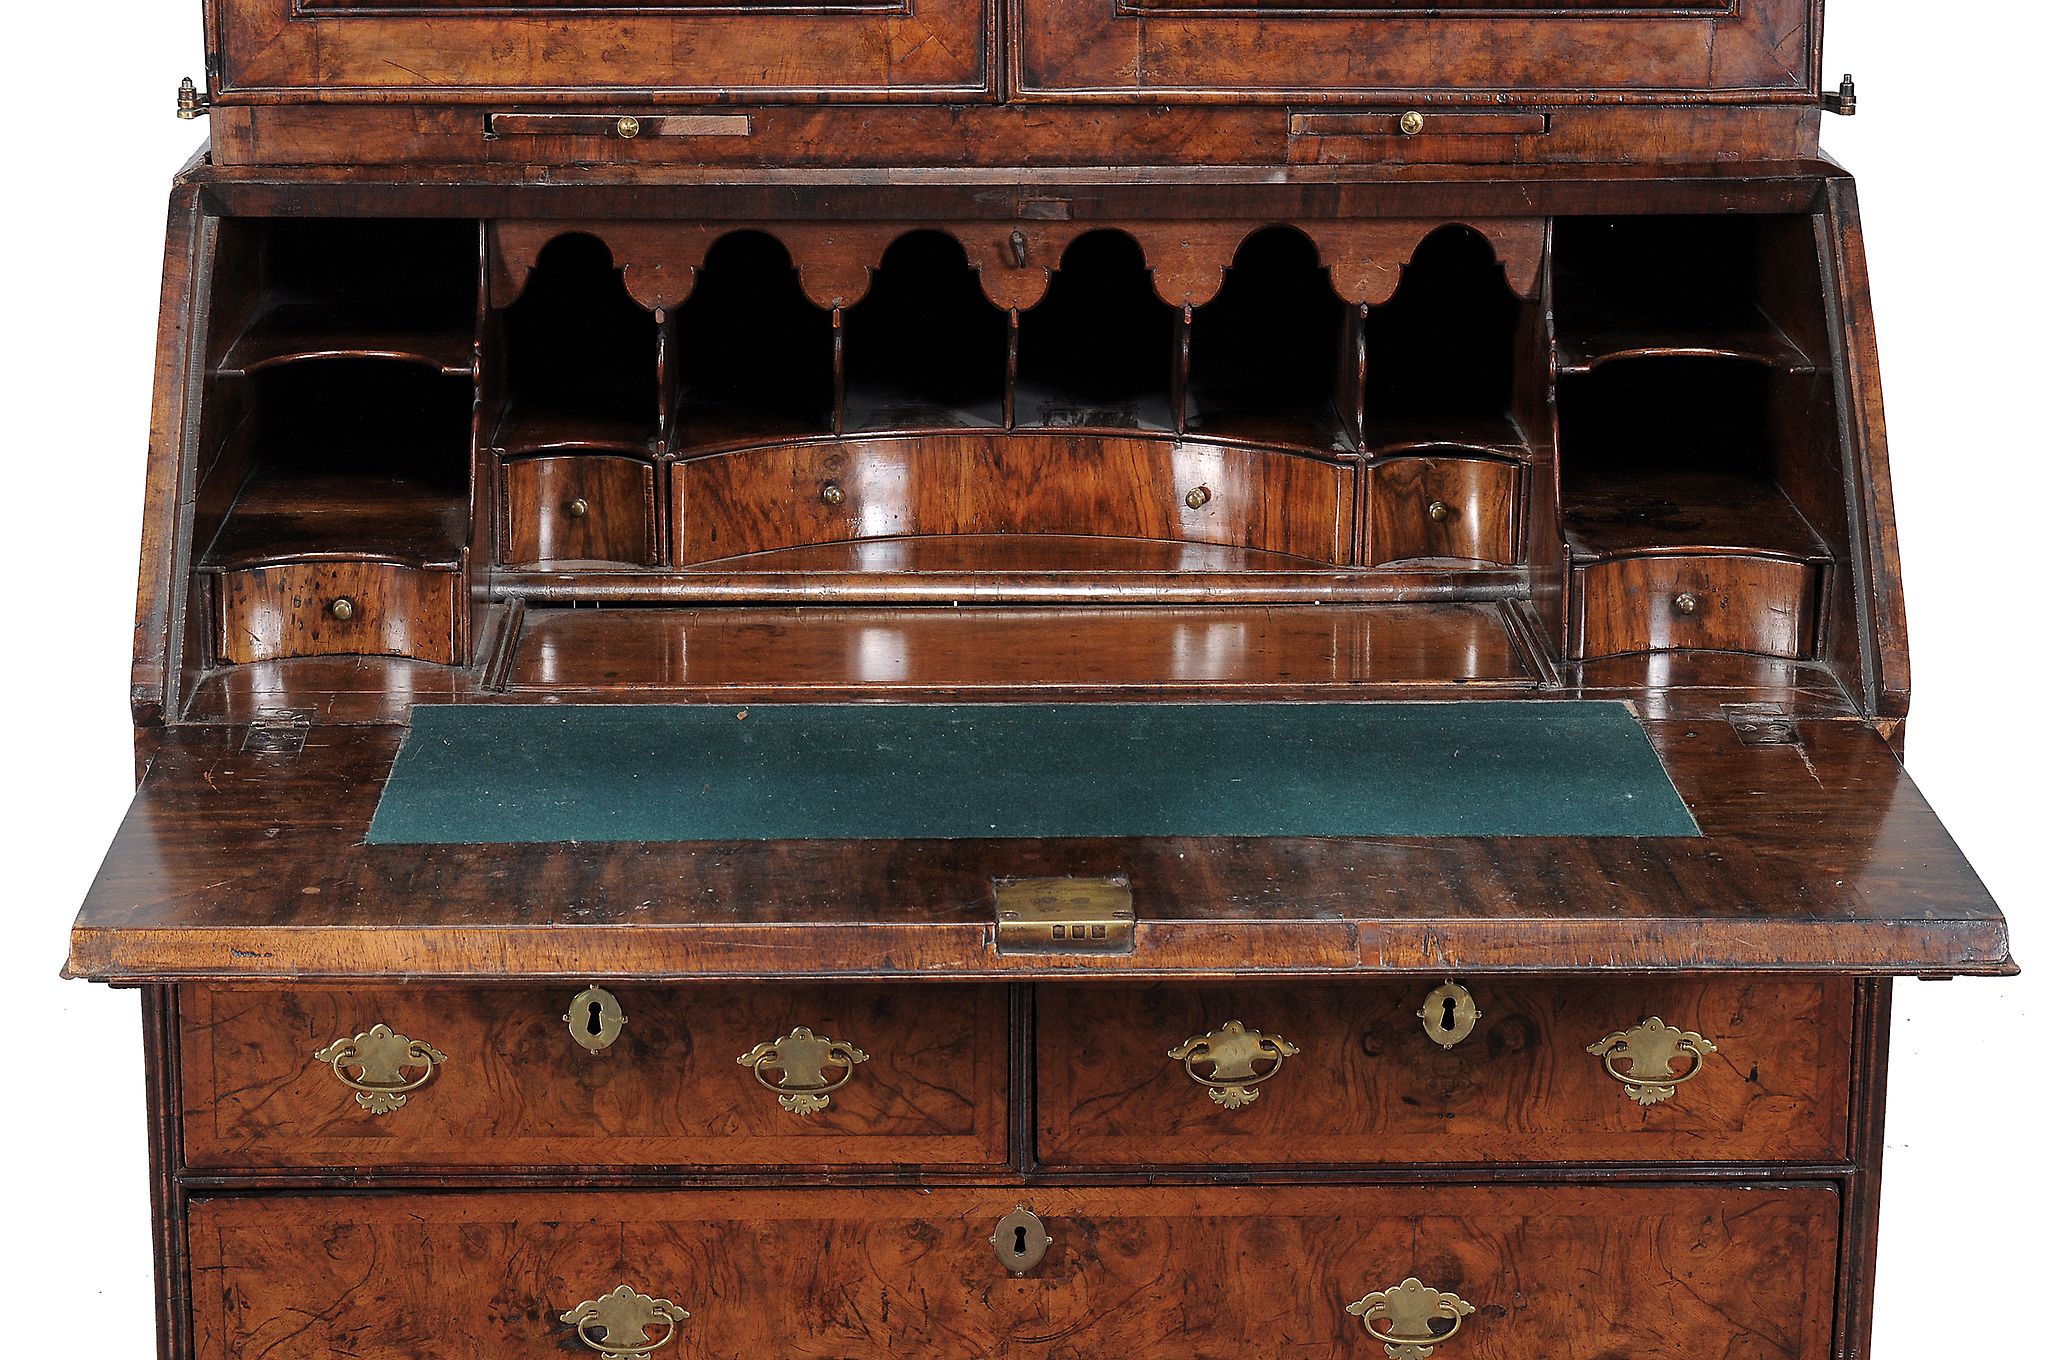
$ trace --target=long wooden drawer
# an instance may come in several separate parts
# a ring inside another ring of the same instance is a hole
[[[993,1165],[1007,1156],[1006,1003],[1000,988],[935,986],[620,986],[602,995],[575,986],[363,989],[189,987],[179,995],[185,1156],[194,1167],[504,1167]]]
[[[450,1356],[633,1355],[654,1342],[664,1355],[798,1358],[1026,1356],[1074,1360],[1380,1356],[1390,1337],[1425,1338],[1440,1360],[1700,1360],[1812,1360],[1829,1352],[1839,1203],[1831,1187],[1698,1185],[1458,1186],[467,1193],[435,1196],[218,1198],[193,1204],[190,1234],[196,1358],[443,1360]],[[1051,1237],[1039,1264],[1013,1274],[990,1237],[1022,1200]]]
[[[1470,981],[1463,993],[1425,983],[1249,987],[1042,987],[1037,996],[1038,1153],[1050,1165],[1526,1164],[1588,1161],[1833,1162],[1846,1156],[1853,997],[1846,980]]]

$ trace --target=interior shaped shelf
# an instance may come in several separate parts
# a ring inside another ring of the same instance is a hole
[[[227,400],[240,411],[219,466],[239,471],[239,485],[204,560],[210,566],[225,566],[308,555],[368,556],[425,565],[454,563],[467,539],[473,386],[467,378],[444,375],[417,365],[381,359],[350,359],[266,369],[233,382],[240,390]]]
[[[1068,247],[1052,276],[1045,298],[1018,317],[1014,424],[1019,428],[1087,428],[1168,431],[1175,429],[1174,396],[1180,326],[1179,314],[1156,295],[1141,246],[1122,231],[1102,230],[1080,236]]]
[[[1786,374],[1755,362],[1722,358],[1662,357],[1617,361],[1563,380],[1559,386],[1560,482],[1565,537],[1574,556],[1581,559],[1656,549],[1761,552],[1811,560],[1828,557],[1826,542],[1780,481],[1780,467],[1810,465],[1815,411],[1825,407],[1817,376]]]
[[[228,219],[222,231],[244,239],[224,244],[219,257],[248,263],[218,275],[215,314],[227,341],[215,368],[220,374],[241,375],[278,365],[325,358],[378,357],[407,360],[451,374],[470,374],[474,369],[480,275],[480,230],[473,219]]]
[[[653,313],[632,299],[604,243],[584,232],[557,237],[540,254],[519,297],[492,318],[499,360],[496,419],[489,424],[493,445],[510,454],[579,447],[647,453],[659,450],[663,385],[661,329]]]
[[[1791,372],[1810,372],[1827,351],[1816,245],[1809,217],[1716,215],[1557,219],[1554,240],[1554,293],[1559,367],[1563,373],[1582,373],[1617,359],[1658,356],[1739,357]]]
[[[1378,454],[1453,444],[1511,455],[1525,449],[1528,441],[1515,419],[1517,381],[1536,381],[1536,374],[1519,372],[1517,342],[1532,310],[1511,288],[1489,242],[1470,227],[1451,224],[1427,236],[1403,270],[1395,296],[1366,313],[1364,420],[1367,450]]]
[[[910,430],[1000,428],[1004,423],[1004,399],[1009,367],[1010,327],[1008,315],[987,299],[959,241],[936,230],[919,230],[898,238],[884,253],[865,297],[844,312],[844,401],[840,423],[847,433]]]
[[[1356,408],[1359,383],[1359,311],[1336,294],[1312,240],[1293,228],[1275,227],[1256,232],[1241,244],[1215,298],[1194,310],[1190,332],[1185,426],[1189,433],[1346,454],[1357,452]]]
[[[721,238],[708,253],[688,298],[674,310],[667,365],[675,390],[669,428],[671,449],[695,453],[832,433],[834,395],[834,332],[831,312],[811,301],[803,292],[786,246],[764,232],[742,231]]]

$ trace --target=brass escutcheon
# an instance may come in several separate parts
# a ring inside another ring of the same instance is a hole
[[[1168,1052],[1168,1057],[1181,1062],[1190,1078],[1208,1090],[1209,1099],[1227,1109],[1237,1109],[1258,1099],[1256,1087],[1276,1074],[1287,1057],[1296,1056],[1300,1049],[1279,1036],[1248,1029],[1235,1018],[1217,1030],[1190,1039]],[[1205,1077],[1194,1069],[1197,1062],[1208,1063],[1211,1072]],[[1271,1065],[1260,1071],[1256,1065],[1262,1060],[1269,1060]]]
[[[780,1039],[761,1043],[738,1058],[740,1064],[751,1069],[762,1086],[777,1093],[778,1103],[785,1110],[800,1115],[809,1115],[828,1108],[830,1093],[838,1090],[851,1080],[853,1065],[867,1060],[868,1054],[851,1044],[816,1035],[808,1028],[799,1026]],[[823,1070],[829,1065],[843,1069],[836,1078],[828,1078]],[[764,1071],[772,1068],[782,1073],[778,1081],[770,1082]]]
[[[1024,1274],[1040,1264],[1052,1242],[1042,1220],[1027,1207],[1020,1205],[998,1221],[990,1241],[999,1261],[1014,1274]]]
[[[1428,1360],[1436,1346],[1442,1345],[1458,1334],[1465,1318],[1476,1312],[1475,1307],[1452,1293],[1436,1290],[1411,1277],[1392,1288],[1374,1292],[1346,1306],[1346,1312],[1361,1319],[1367,1330],[1383,1344],[1389,1360]],[[1452,1324],[1440,1332],[1430,1324],[1443,1320]]]
[[[575,995],[562,1018],[569,1028],[572,1038],[581,1046],[594,1053],[611,1046],[618,1038],[627,1019],[616,997],[603,987],[592,985]]]
[[[331,1066],[336,1076],[355,1093],[356,1104],[373,1115],[391,1112],[407,1104],[408,1094],[426,1084],[447,1056],[424,1042],[398,1034],[381,1022],[350,1039],[339,1039],[317,1051],[314,1058]],[[406,1075],[411,1069],[418,1069],[416,1077]],[[345,1068],[355,1069],[353,1077]]]
[[[1602,1057],[1605,1072],[1624,1087],[1630,1098],[1645,1108],[1673,1097],[1677,1086],[1693,1079],[1704,1068],[1704,1056],[1717,1051],[1715,1044],[1698,1033],[1674,1028],[1654,1015],[1627,1030],[1614,1033],[1588,1047],[1587,1052]],[[1674,1059],[1681,1053],[1688,1055],[1689,1064],[1683,1073],[1674,1072]],[[1616,1060],[1625,1057],[1630,1065],[1626,1072],[1617,1069]]]
[[[672,1341],[679,1324],[692,1315],[668,1299],[653,1298],[622,1284],[609,1294],[583,1302],[560,1316],[560,1321],[575,1326],[578,1339],[606,1360],[638,1360]],[[658,1338],[649,1341],[649,1329],[658,1323],[664,1326]],[[602,1339],[592,1336],[592,1327],[602,1334]]]
[[[1470,1036],[1481,1014],[1470,992],[1465,987],[1447,980],[1427,995],[1417,1015],[1422,1022],[1425,1034],[1435,1043],[1446,1049],[1452,1048]]]

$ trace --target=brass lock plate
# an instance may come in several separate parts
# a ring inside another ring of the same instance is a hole
[[[1134,911],[1129,883],[1121,878],[1015,878],[995,880],[997,951],[1006,954],[1095,954],[1128,953],[1134,948]]]
[[[1052,1241],[1043,1222],[1034,1212],[1020,1205],[998,1221],[990,1241],[1000,1262],[1013,1273],[1021,1274],[1029,1271],[1041,1263]]]
[[[604,987],[591,985],[572,998],[562,1018],[575,1042],[589,1052],[599,1052],[616,1042],[627,1019],[616,997]]]

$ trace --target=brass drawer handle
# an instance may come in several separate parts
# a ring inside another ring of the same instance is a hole
[[[353,620],[358,612],[358,606],[350,596],[340,596],[330,601],[325,610],[336,621],[345,623]]]
[[[406,1105],[408,1094],[429,1082],[446,1055],[425,1042],[400,1035],[381,1022],[353,1038],[336,1040],[318,1051],[314,1058],[330,1065],[338,1078],[355,1093],[356,1104],[373,1115],[388,1113]],[[417,1075],[406,1074],[416,1068]]]
[[[737,1059],[740,1064],[751,1069],[762,1086],[777,1093],[778,1105],[793,1114],[808,1115],[828,1108],[830,1094],[848,1084],[855,1064],[866,1061],[869,1055],[852,1044],[817,1035],[801,1025],[779,1039],[759,1044]],[[836,1078],[824,1074],[828,1065],[842,1069]],[[771,1068],[781,1075],[772,1083],[764,1073]]]
[[[1452,516],[1453,512],[1449,504],[1441,500],[1432,500],[1426,508],[1427,517],[1434,523],[1441,524],[1447,522]]]
[[[1696,614],[1699,609],[1699,598],[1692,592],[1679,592],[1673,599],[1672,607],[1679,614],[1689,616]]]
[[[589,501],[580,496],[568,501],[563,507],[565,515],[572,519],[582,519],[588,516],[590,509]]]
[[[1168,1052],[1168,1057],[1182,1063],[1189,1077],[1207,1090],[1210,1099],[1226,1109],[1237,1109],[1258,1099],[1257,1086],[1277,1074],[1286,1058],[1298,1055],[1298,1047],[1279,1036],[1248,1029],[1235,1018],[1217,1030],[1191,1038]],[[1196,1071],[1196,1063],[1207,1063],[1210,1075],[1204,1076]],[[1258,1063],[1268,1060],[1271,1065],[1260,1071]]]
[[[820,499],[825,505],[835,507],[842,505],[846,499],[846,493],[837,481],[827,481],[822,486],[819,493]]]
[[[578,1339],[606,1360],[638,1360],[672,1341],[679,1325],[692,1315],[668,1299],[653,1298],[622,1284],[613,1291],[594,1300],[587,1300],[559,1316],[561,1322],[575,1326]],[[649,1340],[649,1329],[658,1323],[664,1327],[657,1339]],[[592,1336],[593,1327],[603,1334],[601,1339]]]
[[[1390,1289],[1374,1292],[1346,1306],[1346,1312],[1361,1319],[1368,1331],[1383,1344],[1388,1360],[1428,1360],[1434,1348],[1451,1340],[1461,1330],[1464,1319],[1476,1311],[1474,1306],[1452,1293],[1436,1290],[1411,1277]],[[1431,1322],[1448,1321],[1451,1325],[1441,1332],[1432,1329]]]
[[[1190,510],[1199,510],[1205,507],[1214,498],[1210,489],[1207,485],[1198,485],[1186,493],[1183,501]]]
[[[1712,1041],[1699,1034],[1670,1026],[1654,1015],[1627,1030],[1614,1033],[1588,1047],[1587,1052],[1602,1057],[1606,1074],[1623,1085],[1629,1097],[1644,1108],[1671,1098],[1677,1086],[1693,1079],[1704,1067],[1704,1056],[1718,1051]],[[1687,1055],[1690,1063],[1682,1073],[1674,1071],[1674,1060],[1681,1054]],[[1617,1069],[1616,1061],[1625,1057],[1630,1064],[1626,1072]]]

